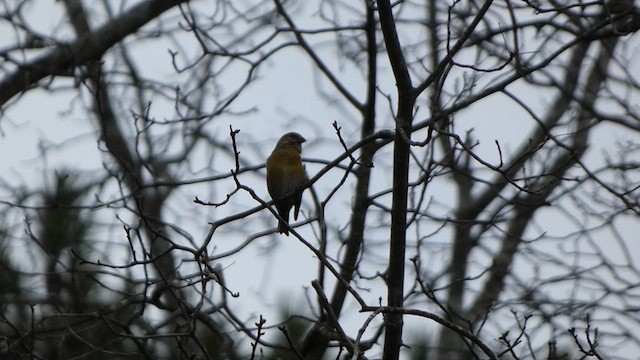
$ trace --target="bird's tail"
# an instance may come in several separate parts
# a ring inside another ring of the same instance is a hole
[[[289,236],[289,229],[288,224],[282,221],[279,221],[278,226],[278,232],[287,235],[285,236]]]

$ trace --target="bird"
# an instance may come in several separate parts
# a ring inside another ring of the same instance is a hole
[[[267,179],[267,188],[279,215],[285,221],[279,220],[277,231],[288,236],[289,232],[288,222],[291,208],[294,207],[294,219],[297,220],[304,188],[307,182],[306,172],[301,160],[301,144],[307,140],[297,132],[290,132],[283,135],[278,141],[274,149],[268,158],[266,163]]]

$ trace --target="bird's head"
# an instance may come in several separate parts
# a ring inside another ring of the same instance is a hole
[[[300,153],[301,149],[301,144],[307,140],[297,132],[289,132],[281,137],[276,145],[276,149],[283,148],[296,148]]]

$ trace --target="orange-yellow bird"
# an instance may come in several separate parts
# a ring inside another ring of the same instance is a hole
[[[285,221],[279,221],[278,228],[278,232],[289,236],[288,222],[291,208],[295,206],[294,211],[294,219],[297,219],[301,201],[303,189],[307,181],[304,167],[301,160],[301,144],[307,140],[296,132],[291,132],[282,136],[278,141],[276,146],[267,160],[266,166],[267,174],[267,186],[269,193],[274,201],[275,206],[279,214]]]

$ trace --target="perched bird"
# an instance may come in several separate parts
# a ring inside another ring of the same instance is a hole
[[[278,141],[276,146],[267,160],[266,166],[267,174],[267,185],[268,191],[274,201],[275,206],[280,216],[285,222],[279,221],[278,228],[278,232],[288,236],[289,232],[288,227],[289,216],[291,208],[295,206],[294,211],[294,219],[297,219],[301,201],[303,189],[307,181],[305,170],[301,160],[301,144],[307,140],[296,132],[291,132],[282,136]]]

